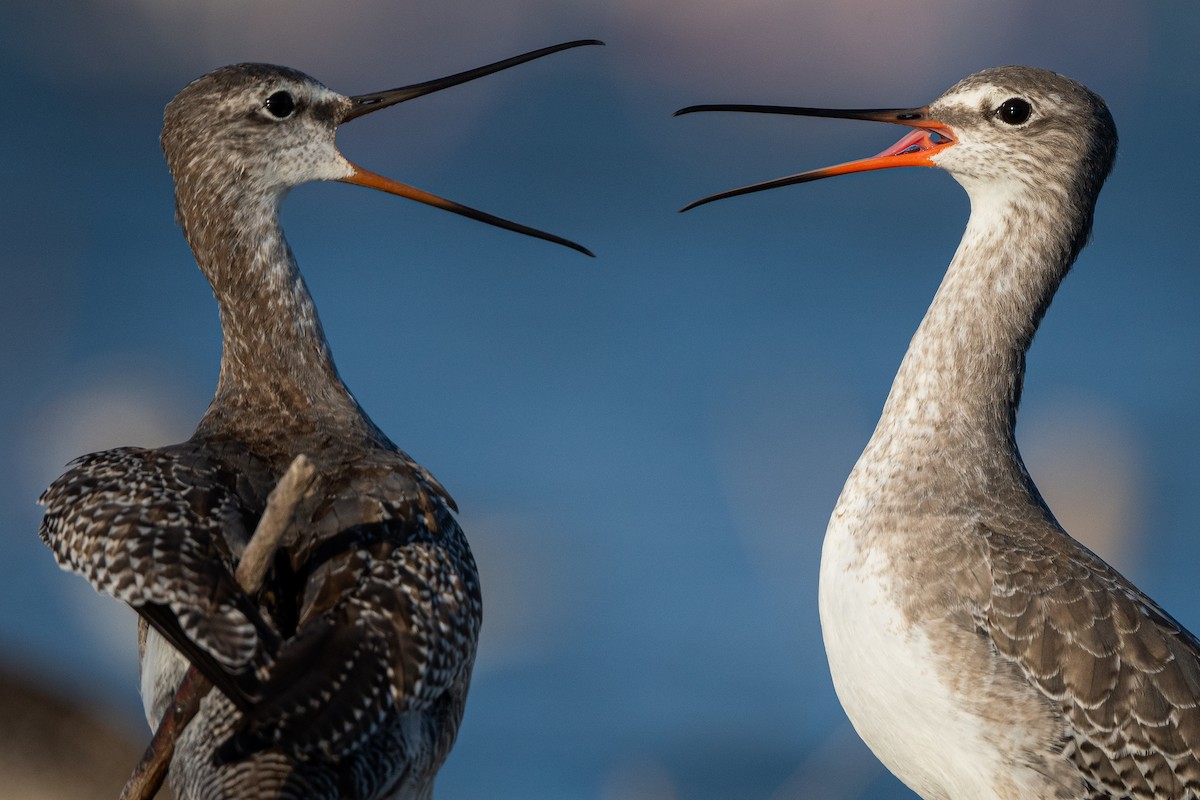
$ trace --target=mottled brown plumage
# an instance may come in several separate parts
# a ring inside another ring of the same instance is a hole
[[[1027,474],[1013,436],[1028,347],[1052,297],[1089,236],[1096,199],[1116,156],[1117,134],[1105,102],[1078,83],[1044,70],[1005,66],[967,77],[926,108],[846,111],[782,107],[708,106],[692,110],[751,110],[896,122],[917,129],[880,156],[727,192],[710,199],[864,170],[910,165],[944,167],[969,191],[973,210],[962,242],[896,376],[877,428],[849,478],[830,521],[822,556],[820,606],[826,647],[838,696],[860,734],[890,769],[925,798],[1094,798],[1200,798],[1200,642],[1132,584],[1062,529]]]
[[[278,224],[278,205],[290,187],[309,180],[337,180],[368,185],[582,250],[572,243],[397,184],[349,163],[333,145],[336,126],[370,111],[589,41],[547,48],[452,77],[373,95],[341,97],[299,71],[247,63],[217,70],[188,85],[166,108],[162,145],[176,184],[177,220],[211,286],[221,311],[223,350],[217,393],[193,436],[185,443],[157,449],[124,448],[83,456],[45,492],[41,535],[63,566],[135,608],[143,619],[143,700],[152,726],[161,717],[190,662],[216,685],[177,744],[169,780],[181,798],[426,798],[456,736],[467,694],[481,618],[480,579],[448,494],[432,476],[392,443],[363,412],[338,375],[310,296]],[[316,470],[315,491],[299,508],[261,591],[249,596],[234,579],[235,568],[273,488],[297,454],[305,454]]]

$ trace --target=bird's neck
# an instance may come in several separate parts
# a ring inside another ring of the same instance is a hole
[[[323,426],[338,418],[354,421],[360,417],[358,406],[339,377],[311,297],[277,220],[280,197],[263,195],[255,202],[228,202],[201,209],[191,208],[185,196],[178,197],[179,219],[195,257],[211,283],[220,311],[223,347],[217,390],[200,430],[262,427],[266,420],[276,427],[292,424],[311,428],[319,418]],[[222,214],[224,208],[237,209],[234,213]]]
[[[893,385],[870,447],[875,456],[902,468],[943,470],[981,482],[985,491],[993,481],[1026,481],[1015,443],[1015,421],[1023,385],[1026,352],[1052,297],[1086,239],[1091,223],[1092,207],[1075,207],[1052,191],[1005,194],[994,190],[973,193],[971,221],[932,303],[911,342]]]

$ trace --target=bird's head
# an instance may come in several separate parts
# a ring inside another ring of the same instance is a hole
[[[937,166],[949,171],[975,198],[986,192],[1022,193],[1061,188],[1064,194],[1094,199],[1113,165],[1118,140],[1113,120],[1103,100],[1077,82],[1047,70],[1021,66],[991,68],[965,78],[928,106],[900,109],[833,109],[781,106],[741,105],[701,105],[681,109],[677,114],[705,111],[742,111],[880,121],[908,126],[914,130],[876,156],[729,190],[695,201],[684,210],[718,199],[850,173],[906,166]]]
[[[356,168],[340,154],[335,144],[336,129],[347,117],[353,102],[299,71],[274,65],[248,63],[221,67],[191,82],[166,106],[161,143],[169,166],[177,181],[199,181],[211,189],[225,185],[236,191],[278,196],[295,186],[313,180],[345,180],[354,174]]]
[[[378,110],[566,49],[600,42],[585,40],[556,45],[443,78],[370,94],[351,96],[339,95],[305,74],[289,68],[262,64],[240,64],[219,68],[190,83],[166,106],[161,143],[175,181],[181,218],[194,211],[204,217],[210,204],[255,207],[257,200],[273,207],[290,188],[309,181],[334,180],[365,186],[412,199],[517,232],[558,243],[591,255],[586,249],[566,239],[490,215],[366,170],[344,157],[334,143],[337,126]]]

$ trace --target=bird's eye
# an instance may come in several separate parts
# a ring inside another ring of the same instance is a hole
[[[289,92],[280,90],[274,93],[266,99],[264,106],[271,115],[279,119],[284,119],[291,115],[294,111],[296,106],[295,100]]]
[[[1031,117],[1032,107],[1028,101],[1020,98],[1010,98],[1002,103],[997,109],[994,115],[1009,125],[1019,125],[1024,123]]]

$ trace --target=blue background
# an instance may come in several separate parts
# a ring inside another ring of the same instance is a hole
[[[751,102],[859,107],[924,105],[965,74],[1000,63],[1030,63],[1072,75],[1107,98],[1123,138],[1118,164],[1099,203],[1094,240],[1063,287],[1032,349],[1019,437],[1032,473],[1065,523],[1193,629],[1200,628],[1196,583],[1200,512],[1200,349],[1196,135],[1200,123],[1200,5],[1168,2],[910,2],[535,0],[408,2],[163,2],[155,0],[13,4],[0,8],[0,171],[0,659],[141,732],[132,614],[59,570],[36,536],[39,492],[75,454],[125,444],[158,445],[186,438],[211,397],[221,350],[215,304],[173,221],[171,186],[157,143],[162,107],[187,81],[221,64],[251,60],[293,65],[348,95],[425,80],[570,38],[601,37],[608,47],[575,50],[373,115],[340,131],[342,152],[367,168],[590,246],[598,259],[340,183],[300,187],[285,201],[283,221],[314,295],[343,376],[374,420],[453,492],[484,576],[485,626],[463,733],[439,780],[441,796],[460,798],[887,798],[904,794],[850,731],[833,693],[820,642],[815,596],[821,536],[842,482],[870,434],[897,365],[955,247],[969,209],[960,187],[936,170],[891,170],[738,198],[679,215],[680,205],[717,190],[876,153],[905,132],[867,123],[738,115],[669,116],[693,102]]]

